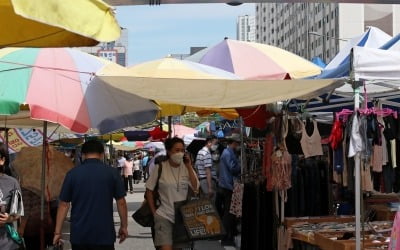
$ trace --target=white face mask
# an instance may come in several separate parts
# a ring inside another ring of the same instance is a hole
[[[181,153],[176,153],[171,155],[170,158],[175,164],[181,164],[183,161],[184,153],[179,152]]]
[[[213,144],[211,147],[212,152],[213,151],[216,151],[218,149],[218,145],[217,144]]]
[[[219,160],[219,154],[212,154],[212,160],[217,161]]]

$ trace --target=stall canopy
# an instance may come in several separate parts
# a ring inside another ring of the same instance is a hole
[[[192,79],[240,79],[237,76],[229,72],[213,67],[193,62],[175,59],[176,58],[167,57],[166,58],[150,61],[130,67],[128,70],[132,76],[143,77],[173,78]],[[222,116],[228,119],[234,119],[239,117],[235,109],[206,109],[164,102],[156,100],[161,109],[159,113],[160,117],[181,115],[188,112],[195,112],[199,115],[208,115],[214,113],[218,113]]]
[[[323,77],[331,75],[331,73],[336,76],[342,76],[350,78],[350,70],[352,66],[354,72],[361,70],[358,65],[361,62],[365,62],[369,64],[376,65],[367,54],[361,55],[366,51],[399,50],[400,46],[400,35],[393,38],[380,45],[378,50],[373,47],[385,40],[388,36],[377,28],[370,28],[363,36],[365,40],[365,35],[369,32],[371,32],[368,41],[376,41],[372,43],[369,42],[363,46],[355,46],[353,41],[349,41],[345,49],[338,54],[330,64],[333,69],[331,72],[326,71],[318,77]],[[306,106],[307,111],[311,112],[322,111],[327,111],[332,112],[339,111],[344,108],[351,108],[354,106],[353,93],[353,89],[350,84],[346,84],[337,89],[329,95],[323,95],[308,102]],[[370,99],[392,99],[398,96],[398,93],[392,87],[391,89],[383,87],[384,83],[380,81],[369,79],[366,83],[367,92]],[[296,101],[297,103],[291,106],[291,110],[297,110],[305,103],[301,101]],[[335,68],[333,63],[337,64],[340,58],[344,58],[341,64]],[[381,62],[380,66],[387,68],[392,66],[389,64],[382,64],[385,62]],[[351,57],[354,56],[353,65],[351,65]],[[360,75],[355,74],[356,79],[360,78]],[[382,37],[377,42],[376,37]],[[361,38],[353,38],[357,41]],[[347,54],[340,54],[345,51]]]
[[[174,79],[150,78],[136,77],[129,74],[129,71],[123,70],[108,71],[106,70],[98,75],[99,79],[106,81],[115,88],[153,100],[159,100],[165,102],[198,107],[221,108],[230,108],[251,106],[268,103],[305,96],[316,96],[343,85],[343,80],[334,79],[306,80],[235,80],[213,79],[208,80],[200,79]]]
[[[100,0],[74,0],[74,2],[53,0],[43,0],[39,2],[35,1],[15,0],[2,0],[0,3],[0,36],[0,47],[65,47],[92,46],[98,43],[99,41],[104,42],[114,41],[120,37],[120,28],[114,14],[113,8]]]
[[[374,27],[370,27],[365,33],[359,36],[353,38],[348,41],[346,45],[332,60],[324,69],[322,73],[315,78],[321,79],[325,79],[345,77],[349,77],[350,65],[350,53],[352,48],[356,46],[374,48],[378,48],[388,42],[392,38],[387,34],[379,29]]]

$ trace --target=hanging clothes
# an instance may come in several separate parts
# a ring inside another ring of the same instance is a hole
[[[291,187],[291,162],[292,160],[290,154],[285,150],[277,149],[273,154],[271,160],[272,158],[272,184],[273,186],[276,190],[285,191]]]
[[[357,115],[359,114],[353,115],[352,120],[351,126],[350,141],[348,156],[349,157],[354,157],[358,152],[362,152],[364,149],[363,141],[360,129],[360,124],[359,115]]]
[[[299,119],[295,118],[296,119],[290,119],[288,123],[288,131],[285,140],[285,142],[288,152],[293,155],[303,155],[303,153],[300,141],[301,141],[302,133],[302,123]]]
[[[271,170],[272,162],[271,156],[272,156],[274,144],[273,140],[273,136],[274,135],[270,134],[266,136],[264,145],[263,164],[263,173],[266,178],[266,183],[267,191],[272,191],[273,189],[272,178],[272,174]]]
[[[313,122],[313,132],[310,137],[307,133],[305,123],[302,123],[302,130],[301,147],[303,152],[306,158],[323,155],[321,140],[321,137],[318,130],[317,123],[314,119]]]

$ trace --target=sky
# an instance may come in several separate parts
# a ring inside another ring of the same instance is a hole
[[[166,4],[158,6],[125,6],[117,7],[117,18],[121,27],[127,28],[129,34],[128,65],[132,65],[147,61],[159,59],[165,57],[170,54],[184,54],[189,53],[190,47],[203,46],[211,46],[221,41],[226,37],[236,39],[236,20],[239,15],[254,15],[255,11],[255,4],[243,4],[235,7],[224,4],[195,4],[173,5]]]

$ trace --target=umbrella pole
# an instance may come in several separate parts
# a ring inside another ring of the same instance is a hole
[[[45,193],[45,179],[46,161],[47,155],[46,157],[47,137],[47,121],[44,121],[43,126],[43,140],[42,157],[42,161],[41,182],[41,198],[40,219],[41,223],[40,232],[40,249],[43,250],[45,249],[45,245],[44,224],[44,213]]]
[[[5,119],[5,125],[4,129],[5,133],[5,141],[6,151],[8,154],[9,150],[9,138],[8,134],[7,121],[7,116]]]
[[[168,116],[168,137],[171,138],[172,136],[172,116]]]

